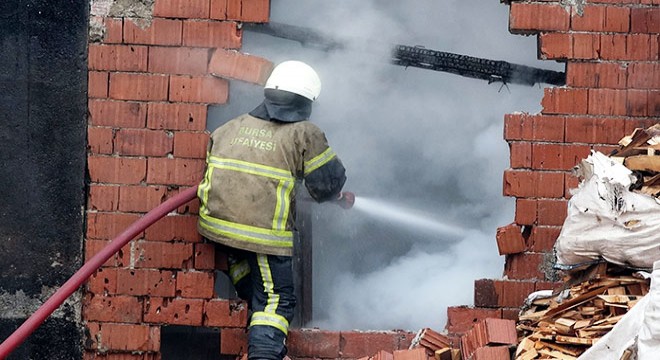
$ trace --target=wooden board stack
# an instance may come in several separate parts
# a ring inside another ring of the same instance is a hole
[[[556,297],[535,300],[519,317],[517,329],[524,335],[518,345],[515,356],[515,360],[550,359],[574,360],[613,328],[620,319],[648,292],[650,280],[628,275],[606,275],[606,264],[602,264],[599,274],[568,289],[568,296],[559,302]]]
[[[630,135],[623,138],[619,141],[620,149],[614,151],[609,157],[620,162],[629,169],[638,175],[639,181],[633,186],[633,190],[656,197],[660,197],[660,123],[646,129],[638,128]]]

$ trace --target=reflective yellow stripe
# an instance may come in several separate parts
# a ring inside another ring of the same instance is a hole
[[[272,227],[276,230],[285,230],[288,218],[290,205],[290,199],[291,193],[294,187],[295,183],[290,181],[280,181],[276,192],[277,194],[277,202],[274,214]]]
[[[249,162],[238,160],[221,158],[213,156],[210,156],[208,161],[210,166],[218,168],[253,174],[285,181],[294,181],[295,179],[288,170],[282,169]]]
[[[305,176],[324,165],[335,157],[336,155],[332,149],[329,146],[325,151],[308,161],[304,163],[305,170],[304,173]]]
[[[208,167],[204,178],[200,185],[199,185],[197,194],[201,201],[200,214],[204,214],[209,215],[208,207],[207,209],[206,205],[208,202],[208,196],[209,190],[211,186],[211,182],[213,169],[214,168]]]
[[[236,239],[248,241],[253,243],[277,247],[293,247],[293,235],[292,231],[288,231],[268,229],[250,226],[214,218],[200,211],[200,220],[199,225],[214,233]]]
[[[229,269],[229,275],[231,279],[233,284],[237,284],[238,282],[250,273],[250,269],[249,264],[247,260],[243,260],[239,262],[230,266]]]
[[[272,313],[260,312],[256,312],[251,316],[250,326],[261,325],[274,327],[282,331],[285,335],[288,334],[288,330],[289,324],[287,320],[283,316],[276,314]]]
[[[274,293],[274,284],[270,268],[268,261],[267,255],[263,254],[257,254],[257,260],[260,270],[263,285],[264,289],[267,295],[267,303],[264,310],[267,313],[275,313],[279,304],[280,295]]]

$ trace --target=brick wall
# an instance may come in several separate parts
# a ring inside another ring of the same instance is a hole
[[[500,254],[507,256],[503,279],[482,279],[475,281],[474,307],[455,307],[448,309],[447,331],[461,334],[484,317],[516,318],[519,307],[528,294],[534,291],[556,287],[548,259],[553,245],[560,232],[566,213],[569,190],[577,186],[578,180],[570,174],[570,169],[594,149],[607,154],[617,147],[617,142],[637,127],[646,127],[660,122],[660,64],[659,60],[660,0],[580,0],[564,2],[556,1],[507,1],[510,7],[509,28],[513,34],[537,34],[539,58],[566,62],[567,84],[563,88],[545,88],[541,114],[507,114],[504,119],[504,138],[510,145],[510,167],[503,174],[503,195],[516,198],[515,218],[511,224],[497,229],[497,241]],[[560,3],[573,3],[565,7]]]
[[[98,35],[89,39],[88,74],[88,154],[89,186],[85,256],[88,260],[135,220],[181,190],[196,185],[203,173],[207,139],[206,124],[208,104],[222,104],[228,101],[229,79],[262,84],[273,65],[265,59],[240,53],[242,35],[240,22],[266,22],[269,15],[269,0],[158,0],[140,13],[133,9],[116,7],[106,0],[93,0],[90,27]],[[86,328],[85,359],[159,359],[162,325],[177,325],[219,327],[228,333],[243,333],[248,318],[245,304],[218,298],[214,293],[215,269],[224,265],[212,245],[203,242],[196,229],[197,202],[193,201],[173,212],[136,237],[91,277],[86,286],[82,315]]]

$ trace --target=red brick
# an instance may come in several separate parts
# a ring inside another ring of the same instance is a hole
[[[539,57],[542,59],[556,59],[554,60],[572,58],[573,51],[572,50],[572,39],[570,34],[566,33],[551,33],[543,33],[538,36],[539,48]]]
[[[195,159],[179,159],[157,158],[151,158],[148,160],[147,179],[147,183],[152,184],[177,185],[196,185],[200,182],[206,165],[205,160]]]
[[[287,346],[290,356],[297,358],[339,358],[340,334],[338,331],[330,331],[315,329],[290,329],[287,341]]]
[[[160,353],[131,353],[123,352],[103,354],[104,353],[98,353],[95,351],[88,351],[83,354],[83,360],[161,360]]]
[[[169,243],[145,241],[139,241],[135,246],[133,258],[135,258],[135,268],[186,269],[192,265],[192,244],[182,243]]]
[[[215,266],[216,270],[225,271],[229,270],[228,269],[228,254],[225,252],[216,250],[215,253]]]
[[[627,94],[625,90],[603,89],[589,89],[588,109],[588,113],[594,115],[626,115],[626,96]]]
[[[624,131],[624,118],[581,117],[572,117],[567,119],[566,124],[566,142],[571,143],[609,144],[617,144],[620,139],[627,134]]]
[[[114,132],[112,128],[89,126],[87,129],[88,138],[88,142],[87,146],[90,153],[95,154],[111,154],[113,151],[113,142]]]
[[[649,101],[648,97],[650,93],[646,90],[628,90],[626,96],[626,114],[632,116],[637,116],[642,117],[649,116],[648,111]]]
[[[649,101],[648,102],[647,112],[648,116],[655,117],[656,117],[660,116],[660,91],[649,91],[648,96]],[[651,121],[653,120],[648,120]]]
[[[544,114],[586,114],[588,110],[588,93],[587,89],[580,89],[558,88],[551,87],[544,89],[544,96],[541,103]]]
[[[570,170],[583,159],[589,155],[590,151],[590,147],[587,145],[572,145],[552,144],[536,143],[532,145],[532,168],[544,170]]]
[[[567,215],[567,200],[558,199],[538,199],[538,225],[555,225],[562,226]]]
[[[247,343],[248,337],[246,329],[240,328],[221,328],[220,333],[220,353],[224,355],[236,355],[247,354]]]
[[[565,31],[569,30],[570,16],[561,6],[552,4],[534,4],[513,2],[510,6],[509,27],[510,32],[515,33],[527,33],[545,30],[561,31]]]
[[[215,270],[215,248],[214,244],[206,243],[198,243],[194,245],[194,268],[198,270]]]
[[[169,215],[162,218],[154,224],[145,230],[145,239],[152,241],[173,241],[196,242],[201,242],[201,237],[197,231],[197,216],[191,215]]]
[[[211,299],[214,295],[214,287],[215,279],[214,274],[210,272],[194,271],[178,271],[176,277],[176,291],[177,297]]]
[[[628,68],[628,78],[627,84],[628,88],[649,89],[660,88],[660,64],[658,63],[632,62]]]
[[[154,129],[168,129],[175,130],[202,131],[206,129],[207,105],[197,104],[163,103],[150,103],[148,107],[147,127]]]
[[[223,104],[227,102],[229,91],[229,84],[226,80],[213,77],[172,76],[170,79],[170,90],[169,97],[170,101],[186,102]]]
[[[418,348],[398,350],[393,351],[392,356],[393,360],[429,360],[435,358],[427,356],[427,349],[420,347]],[[369,359],[368,355],[366,358]]]
[[[90,23],[103,29],[102,37],[102,43],[107,44],[118,44],[122,43],[122,36],[123,20],[120,18],[115,18],[95,16],[91,15],[90,18]]]
[[[108,83],[109,85],[108,76],[108,72],[90,71],[88,73],[88,98],[106,98],[108,95]]]
[[[503,227],[498,228],[496,236],[499,253],[500,255],[517,253],[525,251],[526,244],[521,232],[521,227],[514,224],[510,224]]]
[[[582,33],[571,34],[571,57],[575,59],[598,59],[600,54],[600,38],[598,34]]]
[[[658,35],[640,34],[621,35],[617,34],[602,34],[600,37],[601,49],[600,58],[607,60],[636,60],[641,61],[658,59]]]
[[[150,21],[143,19],[132,19],[126,18],[124,22],[123,35],[125,43],[132,44],[167,45],[182,45],[182,21],[169,19],[155,18]]]
[[[91,184],[89,187],[89,194],[88,209],[99,211],[115,211],[118,209],[119,197],[119,186],[109,186],[105,185]]]
[[[600,32],[628,32],[630,27],[630,9],[625,7],[597,6],[584,6],[582,15],[578,15],[576,8],[572,8],[571,25],[571,29],[577,31]]]
[[[240,49],[242,40],[242,31],[237,28],[237,23],[228,21],[219,22],[215,21],[200,21],[186,20],[183,24],[183,46],[232,49]]]
[[[515,169],[520,168],[531,168],[532,148],[531,143],[527,142],[510,142],[510,166]]]
[[[506,256],[506,260],[504,274],[508,279],[516,280],[533,279],[546,279],[542,269],[543,259],[543,255],[538,253],[521,253],[519,254],[511,254]]]
[[[473,355],[472,360],[510,360],[511,358],[509,347],[505,346],[489,346],[487,347],[482,347],[476,349]]]
[[[448,319],[446,329],[449,333],[465,333],[479,321],[486,318],[500,318],[502,314],[501,309],[493,308],[478,308],[463,306],[459,306],[447,307],[447,317]],[[495,305],[498,300],[495,299]]]
[[[152,326],[136,324],[96,323],[88,322],[89,336],[85,345],[92,349],[103,349],[106,351],[160,351],[160,328]]]
[[[120,129],[115,136],[114,149],[120,155],[153,156],[165,156],[169,154],[173,151],[173,137],[164,131],[157,130],[137,129]]]
[[[147,70],[147,47],[143,46],[127,45],[111,45],[89,44],[88,65],[89,70],[131,71],[143,71]]]
[[[149,52],[149,62],[148,71],[154,73],[176,74],[199,75],[205,75],[207,72],[209,53],[209,49],[203,48],[164,47],[150,47]]]
[[[153,16],[167,18],[193,18],[200,19],[209,17],[209,13],[210,5],[209,0],[159,0],[154,3]]]
[[[219,327],[246,327],[248,318],[248,308],[246,303],[242,301],[238,301],[222,299],[211,299],[213,300],[206,301],[204,307],[204,326]],[[289,346],[289,354],[291,354],[291,349]],[[288,342],[289,343],[291,338],[289,337]]]
[[[125,128],[139,128],[145,126],[147,110],[146,104],[134,102],[97,100],[89,100],[90,121],[90,125],[103,126],[109,126]]]
[[[102,251],[106,246],[110,244],[110,240],[105,239],[101,240],[89,239],[89,238],[85,240],[85,262],[89,262],[92,258]],[[117,266],[119,257],[119,254],[115,253],[110,255],[106,261],[101,265],[104,267],[110,267]],[[98,288],[93,289],[89,291],[97,292]],[[97,284],[94,286],[102,286]]]
[[[259,23],[268,22],[269,18],[270,4],[270,0],[226,0],[226,15],[228,20],[236,20],[246,22],[250,22]]]
[[[605,14],[606,6],[581,6],[582,14],[579,14],[577,8],[571,6],[571,19],[570,28],[571,30],[580,31],[603,32],[605,25]]]
[[[504,173],[504,195],[518,197],[562,197],[564,193],[563,184],[563,174],[556,172],[515,171],[513,170],[506,170]]]
[[[88,296],[83,302],[83,318],[88,321],[112,322],[117,323],[139,323],[142,319],[142,306],[141,302],[137,297],[127,296]]]
[[[580,62],[569,62],[567,65],[567,85],[571,87],[606,88],[622,89],[626,88],[627,74],[627,69],[619,64],[615,63],[602,63]]]
[[[633,33],[660,33],[660,8],[656,7],[649,8],[631,8],[631,27],[630,31]]]
[[[502,311],[502,318],[512,320],[518,322],[520,309],[518,308],[503,308]]]
[[[117,294],[140,296],[152,295],[150,296],[172,297],[176,293],[174,273],[172,271],[145,269],[117,269],[117,281],[116,290]]]
[[[228,0],[210,0],[210,18],[218,20],[227,20],[227,4]]]
[[[142,212],[146,213],[162,203],[167,189],[165,187],[153,186],[122,186],[119,191],[119,210],[123,212]]]
[[[201,326],[204,300],[200,299],[188,299],[176,298],[172,299],[156,297],[151,297],[145,301],[144,322],[150,323],[197,326]]]
[[[505,115],[505,125],[504,136],[506,140],[529,140],[553,142],[563,142],[564,138],[564,125],[566,120],[564,116],[531,115],[524,113],[517,113],[515,114],[509,114]]]
[[[174,135],[174,156],[178,158],[188,158],[205,159],[206,155],[208,141],[209,137],[208,133],[204,133],[176,132]]]
[[[125,100],[150,100],[155,101],[167,99],[168,91],[168,76],[162,75],[157,75],[133,73],[111,73],[110,78],[109,97],[114,99]]]
[[[199,214],[199,201],[196,197],[190,201],[184,204],[177,208],[177,213],[184,215],[195,215]],[[187,189],[189,187],[183,187],[179,186],[181,187],[173,188],[169,189],[168,196],[171,197]]]
[[[88,159],[88,166],[91,182],[130,184],[139,183],[145,179],[146,171],[146,159],[123,158],[98,156],[90,156]]]
[[[498,306],[507,307],[520,307],[529,294],[535,290],[535,282],[531,281],[509,281],[503,280],[501,281],[497,280],[501,283],[501,287],[497,285],[496,288],[502,288],[498,298]]]
[[[515,222],[520,225],[531,225],[536,223],[537,217],[537,200],[531,199],[520,198],[516,199]]]
[[[374,354],[380,350],[391,352],[398,348],[399,336],[397,333],[391,332],[371,332],[349,331],[342,331],[340,334],[340,355],[344,358],[358,358],[364,356],[369,356]]]
[[[88,291],[94,294],[102,294],[106,293],[111,294],[115,294],[117,285],[117,273],[116,269],[112,268],[100,268],[92,274],[86,283]],[[88,241],[96,242],[100,242],[102,241],[89,240],[86,242],[86,246],[89,246]]]
[[[94,239],[112,239],[125,230],[129,226],[140,218],[140,216],[135,214],[102,213],[101,213],[88,213],[87,226],[87,237]],[[139,234],[135,237],[138,237],[142,234]]]
[[[604,34],[600,36],[601,47],[600,45],[601,53],[600,59],[613,60],[622,60],[627,59],[626,49],[627,43],[626,45],[627,40],[625,35],[621,34]]]
[[[244,54],[234,50],[217,49],[214,53],[209,64],[209,73],[215,76],[226,78],[234,79],[264,85],[273,68],[273,63],[266,59],[252,55]]]

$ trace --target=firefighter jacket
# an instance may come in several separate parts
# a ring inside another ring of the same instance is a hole
[[[308,121],[287,122],[269,121],[246,114],[238,117],[217,128],[211,135],[207,155],[207,165],[204,177],[199,187],[200,211],[198,229],[203,236],[213,241],[232,247],[265,254],[291,256],[293,248],[294,210],[294,199],[296,180],[303,179],[310,194],[319,203],[337,197],[346,180],[344,167],[339,159],[328,145],[325,135],[316,125]]]

